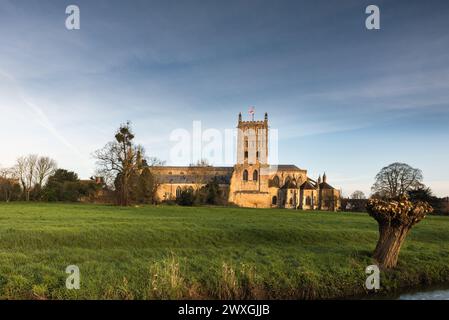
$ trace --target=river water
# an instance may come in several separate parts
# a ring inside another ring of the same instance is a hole
[[[406,290],[401,293],[395,294],[379,295],[375,294],[373,295],[353,297],[353,299],[357,299],[380,300],[449,300],[449,289],[447,283],[446,285],[432,286],[425,288],[418,288]]]
[[[434,290],[417,292],[411,293],[402,294],[397,298],[400,300],[449,300],[449,291],[448,289],[442,290]]]

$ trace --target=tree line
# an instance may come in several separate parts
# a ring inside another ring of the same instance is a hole
[[[41,156],[33,154],[19,157],[13,167],[0,169],[0,200],[8,202],[13,201],[78,201],[81,197],[90,195],[98,189],[98,183],[92,179],[88,181],[81,181],[76,173],[64,169],[58,168],[56,161],[46,156]]]
[[[155,157],[147,157],[144,147],[135,143],[135,137],[130,122],[121,125],[115,133],[113,140],[109,142],[102,148],[94,152],[93,156],[96,160],[96,176],[88,180],[80,180],[75,172],[58,168],[56,161],[46,156],[31,155],[19,157],[13,167],[0,169],[0,201],[79,201],[85,197],[95,198],[101,190],[104,197],[104,202],[112,202],[118,205],[125,206],[133,204],[154,204],[156,191],[160,183],[151,171],[152,166],[164,166],[165,162]],[[181,205],[208,204],[220,204],[218,200],[220,191],[217,180],[205,181],[204,177],[198,177],[198,189],[183,188],[175,202]],[[207,161],[202,160],[199,166],[208,166]]]

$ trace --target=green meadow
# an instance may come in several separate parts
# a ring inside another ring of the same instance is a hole
[[[0,204],[0,299],[321,299],[365,296],[365,267],[374,263],[370,256],[377,240],[377,223],[366,214],[319,212],[211,207],[150,206],[123,208],[103,205],[24,203]],[[449,283],[449,217],[430,216],[413,228],[401,252],[398,267],[394,270],[381,273],[381,289],[377,295],[396,293],[406,288]],[[71,264],[80,268],[80,290],[66,290],[66,268]]]

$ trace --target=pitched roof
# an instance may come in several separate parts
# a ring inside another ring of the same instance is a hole
[[[326,182],[321,182],[323,183],[319,184],[320,188],[323,189],[334,189],[333,187]]]
[[[288,164],[286,165],[277,165],[278,172],[279,171],[304,171],[304,170],[299,168],[295,165]]]
[[[313,186],[310,181],[307,181],[303,183],[300,187],[300,189],[310,190],[314,190],[317,188]]]

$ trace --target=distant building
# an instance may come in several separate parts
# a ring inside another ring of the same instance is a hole
[[[243,121],[239,113],[238,126],[237,163],[232,167],[190,166],[185,167],[163,166],[152,167],[151,171],[159,185],[156,193],[156,200],[160,202],[174,200],[179,197],[183,189],[188,188],[197,190],[205,185],[214,178],[218,181],[223,196],[228,203],[243,207],[264,208],[294,208],[306,210],[326,210],[335,211],[340,209],[340,192],[328,183],[326,174],[316,180],[307,177],[307,170],[301,169],[294,165],[268,165],[268,116],[265,112],[265,117],[263,121]]]
[[[79,180],[79,184],[88,189],[85,194],[81,196],[79,200],[80,202],[99,203],[108,203],[113,202],[114,197],[113,192],[107,189],[104,178],[99,176],[94,176],[89,179]]]

